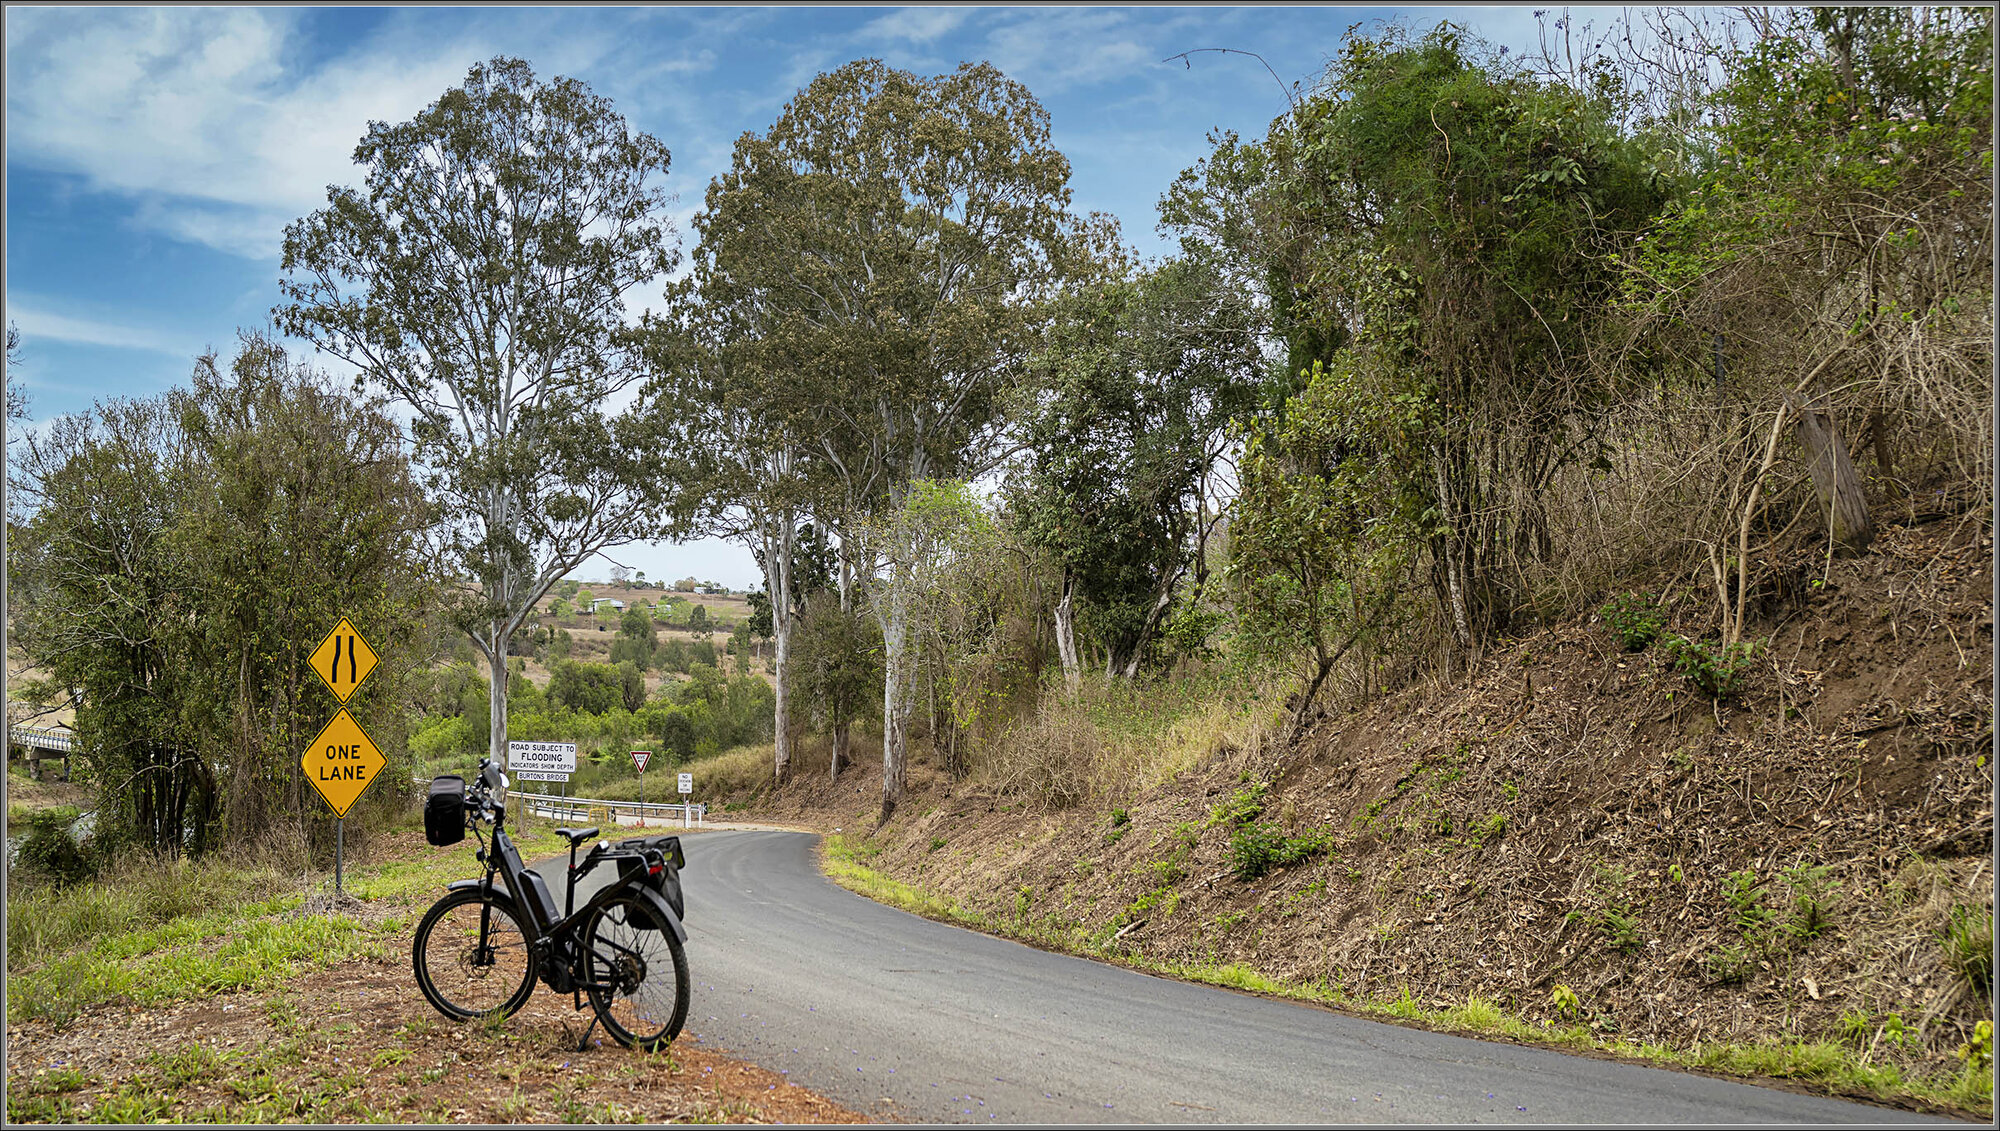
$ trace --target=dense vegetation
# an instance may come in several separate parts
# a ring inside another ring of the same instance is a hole
[[[881,734],[884,815],[894,811],[913,757],[1061,806],[1167,771],[1150,738],[1196,715],[1267,719],[1275,697],[1294,728],[1330,699],[1355,701],[1433,672],[1458,673],[1515,633],[1655,591],[1678,593],[1676,650],[1716,695],[1757,643],[1761,601],[1802,579],[1801,554],[1867,553],[1872,515],[1984,507],[1991,458],[1991,12],[1979,8],[1774,10],[1738,20],[1657,8],[1598,31],[1553,20],[1540,54],[1495,51],[1453,25],[1352,34],[1260,139],[1226,134],[1160,200],[1174,255],[1142,264],[1109,217],[1078,215],[1047,116],[1028,89],[983,63],[927,78],[862,60],[815,78],[707,189],[687,276],[667,285],[665,314],[627,326],[617,297],[678,262],[659,222],[667,152],[571,79],[540,84],[519,60],[494,60],[409,124],[372,126],[359,152],[369,180],[287,230],[285,327],[346,358],[416,417],[409,448],[376,403],[353,405],[254,340],[230,373],[204,360],[192,393],[107,405],[33,443],[19,465],[35,493],[17,552],[24,646],[49,675],[44,698],[78,694],[78,721],[121,830],[161,849],[200,849],[304,812],[292,765],[320,710],[297,650],[336,610],[366,612],[383,654],[419,658],[373,679],[362,702],[378,740],[428,764],[522,738],[576,738],[603,756],[644,740],[679,761],[766,741],[775,779],[793,774],[808,731],[824,733],[838,775],[858,726]],[[660,624],[702,631],[708,612],[684,600],[624,611],[606,665],[581,662],[561,621],[591,606],[564,574],[605,544],[699,531],[739,538],[757,553],[767,585],[726,646],[657,634]],[[339,447],[352,478],[314,477],[310,445]],[[747,670],[752,633],[772,642],[774,686]],[[508,660],[531,654],[550,668],[545,688]],[[615,418],[594,410],[621,388],[640,392]],[[304,549],[352,545],[354,560],[318,561]],[[432,258],[466,265],[456,284],[428,269]]]

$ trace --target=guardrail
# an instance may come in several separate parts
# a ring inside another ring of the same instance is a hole
[[[706,816],[706,805],[702,803],[646,803],[528,793],[511,790],[511,796],[527,803],[534,814],[567,821],[596,822],[616,825],[623,824],[621,816],[630,817],[637,827],[670,827],[677,822],[681,828],[701,827]]]

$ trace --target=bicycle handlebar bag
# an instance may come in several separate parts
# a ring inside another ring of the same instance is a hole
[[[427,797],[424,815],[426,839],[432,846],[449,846],[463,841],[465,834],[465,784],[463,778],[456,775],[443,775],[432,779]]]

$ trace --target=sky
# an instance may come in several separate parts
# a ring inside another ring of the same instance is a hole
[[[1535,46],[1540,23],[1531,7],[1305,7],[277,7],[8,6],[5,10],[5,319],[22,333],[21,365],[9,375],[28,393],[32,428],[110,397],[146,397],[187,382],[195,358],[209,348],[230,356],[239,329],[270,329],[284,226],[324,205],[328,186],[362,183],[351,153],[371,120],[405,121],[463,79],[472,64],[503,54],[527,59],[539,77],[576,77],[671,150],[672,221],[684,248],[709,179],[726,170],[735,138],[768,129],[791,97],[817,74],[864,57],[927,75],[983,59],[1027,86],[1050,114],[1053,143],[1070,158],[1075,209],[1116,215],[1127,243],[1149,258],[1171,250],[1155,228],[1157,200],[1176,174],[1204,156],[1213,129],[1261,137],[1295,84],[1311,85],[1351,28],[1396,19],[1423,30],[1447,18],[1514,52]],[[753,558],[739,544],[712,541],[623,547],[610,557],[655,579],[694,576],[742,590],[761,581]],[[1576,9],[1575,20],[1606,19],[1618,10]],[[593,559],[576,576],[602,578],[607,564]],[[295,356],[314,357],[309,343],[289,342]]]

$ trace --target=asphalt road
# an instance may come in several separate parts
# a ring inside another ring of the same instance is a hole
[[[812,835],[772,831],[713,831],[685,837],[688,947],[695,989],[685,1038],[725,1049],[842,1103],[879,1117],[931,1123],[1338,1123],[1701,1124],[1948,1123],[1952,1121],[1728,1081],[1349,1018],[1324,1009],[1163,979],[943,925],[860,898],[819,874]],[[562,861],[539,863],[560,901]]]

